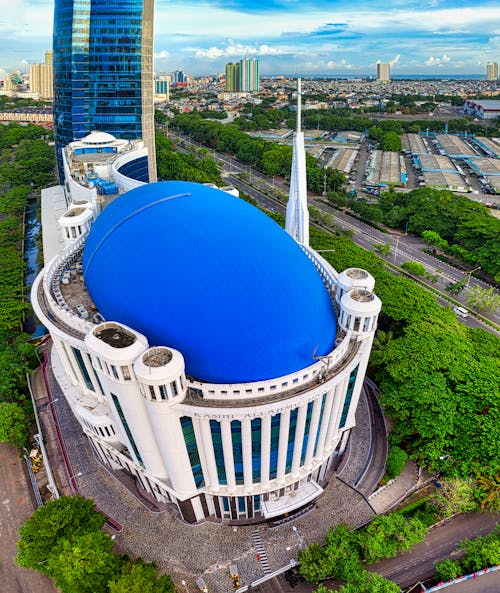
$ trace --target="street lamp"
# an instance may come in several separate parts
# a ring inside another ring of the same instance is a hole
[[[396,264],[397,253],[398,251],[398,246],[400,238],[399,234],[396,239],[396,243],[394,253],[393,263]]]
[[[479,266],[471,270],[466,273],[467,277],[467,280],[466,287],[469,287],[469,285],[472,273],[481,269],[481,266]]]
[[[292,529],[296,535],[299,541],[299,549],[303,549],[302,548],[304,544],[304,540],[302,536],[300,534],[296,526],[294,525],[293,524]]]
[[[188,588],[185,580],[183,579],[182,578],[181,583],[184,588],[186,592],[187,593],[189,593],[189,589]]]
[[[84,474],[81,472],[79,472],[75,474],[71,474],[68,479],[68,481],[73,487],[73,483],[77,477],[80,477]]]

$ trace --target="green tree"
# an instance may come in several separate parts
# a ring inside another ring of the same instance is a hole
[[[384,256],[386,256],[390,253],[391,249],[391,245],[392,246],[390,242],[386,242],[385,244],[375,244],[374,247],[377,251],[379,253]]]
[[[309,582],[313,583],[328,578],[331,571],[331,567],[327,556],[323,547],[317,544],[312,544],[300,551],[298,557],[300,574]]]
[[[444,250],[448,247],[448,243],[446,240],[442,239],[440,235],[434,231],[426,230],[421,233],[422,239],[426,242],[429,247],[432,246],[440,250]]]
[[[340,587],[339,593],[400,593],[400,589],[398,585],[376,573],[370,572],[363,570],[356,575],[350,582]]]
[[[455,514],[477,510],[478,505],[475,499],[475,489],[476,485],[473,480],[469,479],[456,478],[441,481],[441,487],[432,498],[432,504],[437,510],[439,514],[442,518],[447,518]]]
[[[496,293],[494,288],[492,287],[484,289],[479,286],[474,286],[467,289],[466,294],[466,302],[467,306],[481,312],[496,312],[500,307],[500,295]]]
[[[425,274],[425,267],[421,264],[417,262],[409,261],[408,262],[404,262],[401,266],[401,268],[405,269],[406,271],[415,276],[421,276]]]
[[[329,576],[337,580],[349,580],[355,576],[362,568],[362,564],[360,554],[359,536],[357,532],[351,530],[345,525],[341,524],[334,529],[330,529],[327,534],[326,539],[325,551],[329,561],[330,571]]]
[[[500,529],[498,525],[494,532],[486,536],[476,538],[475,540],[465,540],[460,544],[460,548],[464,551],[465,557],[462,561],[462,567],[466,573],[472,572],[484,568],[500,564]]]
[[[23,409],[16,403],[2,402],[0,405],[0,441],[8,443],[17,447],[20,451],[27,445],[29,434],[28,430],[29,426],[29,422]]]
[[[386,463],[386,473],[388,478],[391,479],[395,478],[400,475],[405,465],[407,458],[406,452],[396,445],[392,445],[389,450],[389,451]]]
[[[108,583],[120,569],[123,560],[113,553],[113,542],[108,534],[101,531],[96,531],[73,536],[69,539],[62,539],[48,557],[46,568],[47,574],[53,577],[57,586],[61,589],[62,593],[104,593],[108,591]]]
[[[434,565],[436,578],[440,581],[448,581],[463,575],[463,571],[460,565],[460,563],[451,559],[446,559],[440,562],[436,562]]]
[[[419,520],[415,518],[407,519],[399,514],[394,513],[389,515],[376,517],[367,527],[364,531],[360,543],[364,559],[369,563],[374,563],[384,558],[395,556],[397,553],[409,551],[414,545],[420,542],[425,538],[426,528],[424,524]]]
[[[383,151],[400,152],[402,148],[401,139],[398,133],[393,131],[386,131],[382,137],[381,142],[381,147]]]
[[[172,580],[169,575],[158,576],[156,567],[152,564],[147,564],[140,560],[133,564],[126,564],[121,575],[109,583],[109,589],[110,593],[175,593],[175,588]]]
[[[19,532],[17,564],[23,567],[46,573],[47,569],[46,565],[47,560],[59,541],[70,537],[99,531],[106,521],[103,515],[95,511],[93,501],[79,496],[74,497],[62,497],[57,500],[49,502],[36,510],[33,514],[22,526]]]

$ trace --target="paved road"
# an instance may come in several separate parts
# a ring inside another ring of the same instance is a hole
[[[393,580],[402,587],[406,587],[420,580],[425,580],[432,577],[434,573],[433,563],[449,557],[455,558],[457,544],[466,538],[473,539],[491,532],[496,524],[500,519],[500,514],[478,513],[473,513],[457,517],[445,524],[430,530],[424,542],[415,546],[411,552],[397,557],[385,560],[370,568],[387,578]]]
[[[24,461],[19,457],[17,450],[4,443],[0,443],[0,466],[2,470],[2,477],[0,481],[0,531],[1,537],[0,558],[0,590],[4,593],[57,593],[51,581],[44,575],[15,566],[13,562],[17,552],[16,544],[18,531],[23,522],[33,513],[34,508],[29,492],[29,488],[23,468]]]

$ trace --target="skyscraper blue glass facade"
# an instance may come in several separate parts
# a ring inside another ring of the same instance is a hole
[[[59,170],[62,173],[60,150],[71,141],[84,137],[92,130],[104,131],[122,139],[143,139],[148,146],[147,132],[152,126],[152,77],[149,85],[145,83],[152,72],[152,0],[56,0],[54,18],[54,117]],[[151,122],[145,122],[143,118],[151,118]],[[145,108],[149,103],[151,97],[151,108]]]

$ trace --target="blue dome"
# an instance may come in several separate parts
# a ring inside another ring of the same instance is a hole
[[[121,322],[144,334],[151,345],[165,345],[178,349],[185,358],[187,375],[204,381],[218,383],[234,383],[264,380],[295,372],[314,363],[313,354],[325,355],[333,349],[336,333],[336,319],[330,298],[317,270],[293,239],[276,223],[255,207],[222,191],[194,183],[171,181],[149,184],[130,191],[112,202],[94,223],[85,246],[83,264],[86,285],[95,304],[106,319]]]

